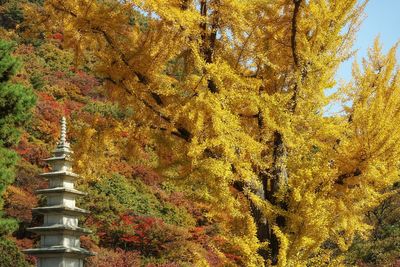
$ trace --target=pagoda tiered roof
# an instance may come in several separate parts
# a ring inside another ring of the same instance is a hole
[[[56,177],[56,178],[61,176],[75,178],[79,178],[79,175],[75,173],[68,171],[63,170],[61,171],[56,171],[44,173],[40,174],[40,176],[42,176],[46,178],[51,178]]]
[[[43,226],[27,228],[27,230],[40,234],[61,233],[66,233],[79,235],[84,234],[89,234],[93,231],[88,230],[88,229],[76,226],[67,225],[61,224],[53,224],[55,225]]]
[[[49,162],[56,161],[65,161],[72,162],[72,158],[70,156],[66,155],[61,155],[63,156],[56,156],[45,159],[43,161]]]
[[[85,249],[81,248],[65,246],[51,246],[53,247],[37,248],[33,248],[24,250],[24,252],[28,254],[40,256],[44,255],[48,256],[53,257],[57,256],[59,253],[61,258],[63,254],[71,254],[76,256],[79,258],[84,258],[88,256],[92,256],[95,255],[95,254]]]
[[[54,205],[52,206],[48,206],[33,208],[32,211],[37,213],[44,214],[52,213],[56,214],[75,215],[79,216],[85,214],[89,214],[90,212],[86,210],[80,208],[67,206],[65,205]]]
[[[88,194],[72,188],[60,187],[54,187],[56,188],[40,189],[35,191],[36,194],[48,195],[49,194],[57,194],[62,193],[69,194],[82,195],[86,195]]]

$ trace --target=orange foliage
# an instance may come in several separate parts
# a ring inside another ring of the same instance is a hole
[[[21,221],[29,223],[32,219],[31,209],[37,206],[37,199],[35,196],[21,188],[13,186],[9,186],[5,194],[5,208],[6,214],[15,218]]]

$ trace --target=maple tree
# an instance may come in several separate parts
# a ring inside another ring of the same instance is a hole
[[[107,168],[107,162],[116,155],[122,155],[128,163],[140,161],[135,153],[152,146],[156,154],[151,163],[178,185],[184,187],[190,196],[208,207],[207,219],[221,224],[220,234],[227,236],[246,266],[274,265],[283,266],[337,264],[341,259],[335,257],[334,250],[347,250],[355,234],[370,230],[364,216],[386,197],[385,190],[398,179],[399,147],[395,145],[398,140],[399,83],[394,48],[386,55],[382,55],[378,41],[363,62],[363,71],[354,66],[354,82],[344,86],[334,96],[327,96],[325,90],[335,86],[334,74],[340,64],[352,54],[351,46],[366,3],[358,4],[356,0],[318,1],[287,0],[271,1],[227,1],[213,0],[133,1],[47,0],[42,6],[28,5],[25,12],[32,12],[28,23],[34,23],[36,30],[46,33],[74,50],[76,66],[90,63],[93,71],[105,82],[107,98],[135,111],[123,121],[105,126],[97,122],[99,129],[82,130],[83,138],[78,141],[77,159],[81,169],[89,177],[94,177]],[[352,102],[342,115],[327,117],[323,109],[336,98]],[[99,157],[98,144],[107,147],[108,157]],[[115,136],[123,136],[125,142],[114,143]],[[95,163],[89,160],[98,157]]]

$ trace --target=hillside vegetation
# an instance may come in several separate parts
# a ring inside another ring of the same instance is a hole
[[[35,246],[40,238],[25,228],[41,225],[41,216],[32,214],[31,209],[44,203],[44,199],[33,192],[46,187],[48,182],[38,175],[49,169],[44,161],[55,147],[60,133],[60,118],[66,115],[68,122],[68,138],[74,152],[74,170],[82,176],[77,188],[88,193],[77,205],[92,212],[81,223],[94,232],[82,238],[82,246],[98,254],[87,261],[87,266],[107,267],[138,266],[154,267],[209,266],[400,266],[399,180],[400,154],[400,79],[395,47],[383,55],[379,39],[372,45],[368,57],[353,68],[353,80],[349,84],[337,85],[334,77],[338,66],[352,54],[352,41],[363,15],[364,5],[355,0],[316,1],[210,0],[127,1],[105,0],[0,0],[0,195],[0,267],[33,266],[36,259],[21,254],[20,250]],[[343,112],[327,116],[325,109],[331,103],[345,103]],[[336,94],[328,96],[325,90],[338,87]]]

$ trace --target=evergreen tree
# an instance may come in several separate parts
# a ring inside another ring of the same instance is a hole
[[[10,55],[14,49],[14,44],[0,39],[0,197],[3,194],[7,186],[13,182],[14,176],[14,169],[18,156],[11,148],[18,143],[20,133],[19,129],[27,122],[30,117],[30,108],[35,104],[35,98],[32,91],[29,90],[22,85],[18,84],[12,82],[12,78],[20,66],[18,59]],[[2,217],[3,200],[4,199],[0,198],[0,237],[12,232],[16,226],[16,222],[12,219]]]

